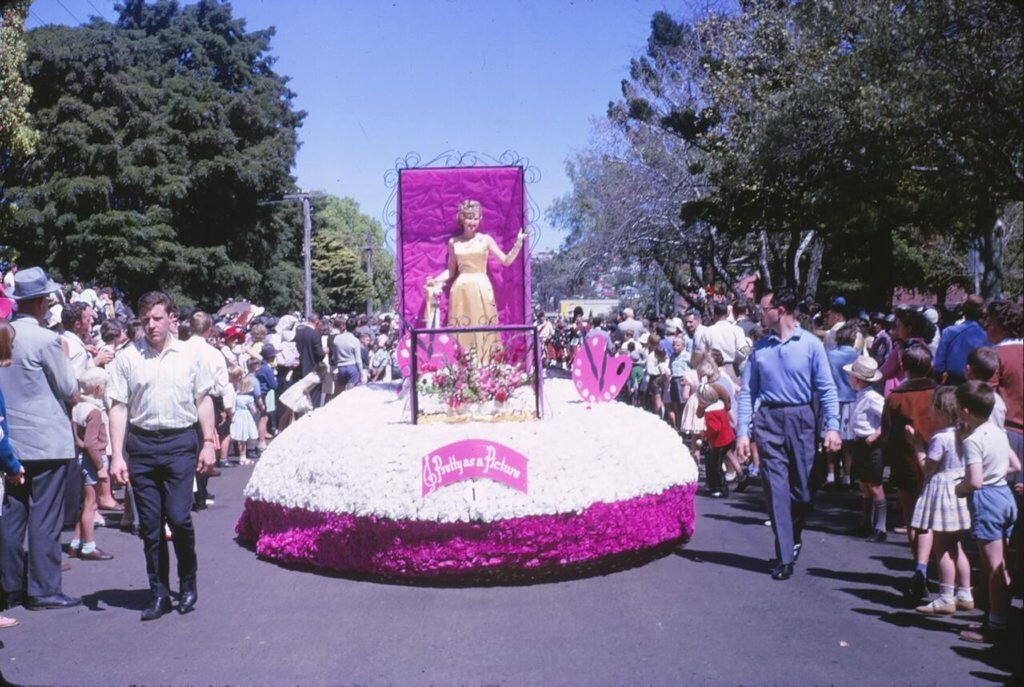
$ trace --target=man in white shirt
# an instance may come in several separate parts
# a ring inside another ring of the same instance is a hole
[[[68,353],[71,364],[77,379],[87,368],[94,366],[102,366],[109,362],[113,357],[111,352],[102,348],[97,350],[93,342],[92,329],[95,316],[93,308],[85,302],[80,301],[66,305],[62,310],[61,319],[64,328],[63,337],[67,343]]]
[[[149,292],[140,299],[138,310],[146,338],[126,346],[114,360],[108,392],[112,405],[109,415],[112,451],[109,474],[118,482],[127,483],[130,477],[138,509],[151,597],[140,618],[152,621],[171,611],[169,583],[169,553],[164,534],[164,521],[171,530],[180,583],[179,614],[191,611],[197,602],[195,533],[191,516],[193,482],[196,473],[207,473],[214,467],[216,438],[213,404],[209,394],[215,384],[208,367],[194,349],[171,334],[176,312],[170,297],[160,292]]]
[[[699,336],[695,337],[694,356],[692,366],[696,367],[705,355],[709,355],[712,350],[717,350],[721,352],[723,359],[722,372],[728,375],[737,384],[739,380],[733,368],[733,363],[742,355],[741,351],[746,347],[746,337],[740,327],[728,321],[729,305],[725,302],[716,302],[713,307],[713,313],[716,321],[713,325],[703,328]]]

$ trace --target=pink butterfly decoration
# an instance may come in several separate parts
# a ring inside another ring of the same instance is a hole
[[[575,355],[572,364],[572,379],[575,388],[583,400],[590,403],[608,402],[614,400],[625,384],[631,372],[631,360],[629,354],[609,355],[606,348],[606,339],[599,334],[591,334]]]
[[[418,372],[423,373],[429,365],[437,368],[457,359],[458,342],[451,334],[437,334],[424,332],[418,334],[417,353],[417,364]],[[411,349],[411,334],[407,332],[398,344],[398,362],[401,374],[405,378],[410,377],[412,356]]]

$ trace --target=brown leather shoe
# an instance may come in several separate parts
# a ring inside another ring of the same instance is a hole
[[[97,547],[89,553],[85,553],[79,552],[78,559],[86,561],[105,561],[113,559],[113,555],[108,553]]]

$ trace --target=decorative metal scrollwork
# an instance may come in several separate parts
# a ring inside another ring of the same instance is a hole
[[[394,251],[396,246],[394,233],[396,228],[398,182],[401,170],[414,168],[449,167],[517,166],[522,168],[526,184],[534,184],[540,182],[542,175],[538,168],[530,164],[529,159],[521,156],[513,150],[506,150],[496,157],[474,151],[461,152],[451,149],[439,154],[427,162],[423,162],[422,157],[419,153],[411,152],[400,158],[396,158],[394,167],[383,174],[385,186],[391,190],[382,213],[382,222],[385,229],[385,240]],[[540,210],[527,191],[527,219],[532,241],[534,245],[540,238],[539,224]]]

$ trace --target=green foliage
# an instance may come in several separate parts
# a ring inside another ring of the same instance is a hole
[[[313,198],[313,226],[314,308],[321,313],[365,311],[367,297],[372,295],[375,310],[387,309],[393,305],[395,293],[395,269],[394,256],[384,247],[384,232],[379,222],[361,213],[358,204],[350,198],[323,195]],[[373,269],[372,287],[366,268],[367,247],[372,245]]]
[[[266,203],[295,185],[291,175],[303,113],[293,110],[286,78],[275,73],[269,50],[273,30],[247,32],[244,20],[233,17],[230,4],[209,0],[180,8],[175,1],[126,0],[114,25],[98,19],[82,27],[45,26],[29,33],[25,75],[34,92],[30,107],[35,127],[43,133],[34,158],[3,170],[3,200],[16,203],[18,209],[0,218],[0,241],[20,247],[23,261],[44,264],[60,279],[76,278],[114,283],[132,294],[154,288],[166,289],[184,302],[215,306],[228,296],[244,296],[278,309],[295,305],[301,296],[295,265],[300,264],[301,222],[295,223],[281,206]]]
[[[25,59],[24,24],[30,3],[25,0],[5,4],[0,17],[0,171],[32,153],[40,135],[31,126],[27,109],[32,90],[22,79],[20,71]]]
[[[1022,5],[994,0],[893,3],[858,0],[802,3],[747,0],[732,14],[706,13],[690,24],[661,11],[653,16],[646,54],[630,61],[630,77],[622,82],[622,98],[608,105],[608,128],[601,127],[595,147],[578,156],[570,170],[575,190],[566,200],[578,212],[565,214],[575,248],[617,246],[623,259],[655,258],[678,291],[683,292],[681,262],[688,262],[699,281],[732,283],[745,272],[758,271],[763,287],[788,285],[815,296],[820,286],[858,294],[866,305],[885,305],[895,285],[928,290],[966,283],[965,252],[970,238],[980,246],[984,294],[994,296],[1003,291],[1003,253],[1017,246],[994,226],[1007,207],[1024,199],[1024,21]]]

